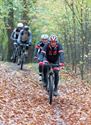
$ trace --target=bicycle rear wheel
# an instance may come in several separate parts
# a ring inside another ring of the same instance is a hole
[[[21,60],[20,68],[22,71],[23,67],[23,60]]]
[[[51,75],[50,74],[48,83],[49,95],[49,104],[52,104],[53,90],[53,82],[54,78],[53,80],[53,75]]]

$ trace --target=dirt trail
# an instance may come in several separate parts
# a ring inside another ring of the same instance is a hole
[[[76,78],[74,79],[66,73],[62,74],[62,78],[65,83],[63,85],[62,82],[59,86],[59,92],[60,96],[56,97],[53,97],[53,104],[50,106],[48,102],[48,96],[47,92],[43,89],[42,85],[43,84],[38,81],[38,75],[32,70],[32,66],[31,68],[25,66],[25,68],[22,72],[16,64],[8,63],[2,63],[1,61],[0,66],[0,125],[91,125],[91,88],[89,85],[85,85],[83,82]]]

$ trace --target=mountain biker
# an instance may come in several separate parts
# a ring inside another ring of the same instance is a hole
[[[55,67],[54,65],[53,69],[54,68],[55,79],[54,84],[54,92],[53,92],[55,97],[56,96],[58,95],[58,89],[59,75],[60,66],[63,67],[64,65],[64,54],[62,46],[59,42],[57,38],[57,36],[53,35],[52,34],[49,38],[49,42],[44,48],[41,53],[40,59],[41,63],[44,63],[44,86],[47,87],[47,75],[48,67],[45,65],[46,63],[59,64],[59,67]]]
[[[23,28],[23,23],[18,23],[16,28],[15,28],[11,34],[11,36],[10,37],[13,42],[14,49],[13,54],[11,58],[11,61],[12,59],[15,63],[15,59],[14,54],[15,50],[18,45],[17,40],[20,32]]]
[[[23,27],[23,23],[18,23],[17,26],[13,31],[11,35],[11,39],[15,42],[17,42],[17,41],[19,34],[19,33]]]
[[[18,43],[21,44],[19,43],[26,44],[27,44],[31,46],[32,42],[32,34],[30,30],[29,32],[29,28],[26,24],[21,31],[20,31],[18,39]]]
[[[41,40],[38,42],[37,43],[35,46],[34,57],[34,59],[38,61],[40,55],[42,50],[46,43],[47,45],[48,41],[48,35],[46,34],[42,34],[41,36]],[[39,68],[38,66],[39,72],[39,79],[41,82],[42,79],[42,75],[43,67],[41,63],[39,63]]]
[[[25,25],[21,31],[20,30],[19,36],[17,41],[20,46],[19,50],[20,50],[19,56],[20,56],[21,50],[24,45],[26,45],[26,52],[25,52],[27,57],[28,53],[29,46],[33,45],[32,44],[32,34],[30,30],[29,31],[29,26]],[[18,65],[19,63],[21,61],[18,61]]]

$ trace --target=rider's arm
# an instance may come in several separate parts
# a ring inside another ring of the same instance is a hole
[[[16,29],[15,28],[11,34],[10,39],[14,41],[18,40],[15,38]]]
[[[22,30],[21,30],[18,36],[17,43],[19,43],[20,45],[21,42]]]
[[[32,45],[32,34],[33,33],[29,32],[29,45]]]
[[[43,48],[40,54],[39,59],[41,61],[46,61],[47,60],[46,57],[46,52],[48,45],[47,43]]]
[[[38,50],[40,47],[39,42],[37,42],[36,46],[35,44],[34,56],[36,56],[37,58]]]
[[[59,48],[58,53],[59,51],[60,57],[60,61],[59,59],[60,63],[64,63],[64,52],[63,48],[61,44],[58,44]]]

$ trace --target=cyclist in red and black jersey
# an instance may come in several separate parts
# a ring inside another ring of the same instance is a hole
[[[59,64],[59,67],[54,67],[55,79],[55,81],[54,86],[55,84],[54,91],[54,95],[57,96],[58,94],[58,90],[57,92],[58,88],[59,76],[60,65],[62,68],[64,65],[64,54],[62,46],[58,41],[57,37],[55,35],[51,35],[49,38],[49,43],[46,45],[45,46],[41,53],[40,58],[41,64],[43,62],[45,64],[46,63]],[[47,69],[46,65],[44,65],[44,86],[47,87]]]

